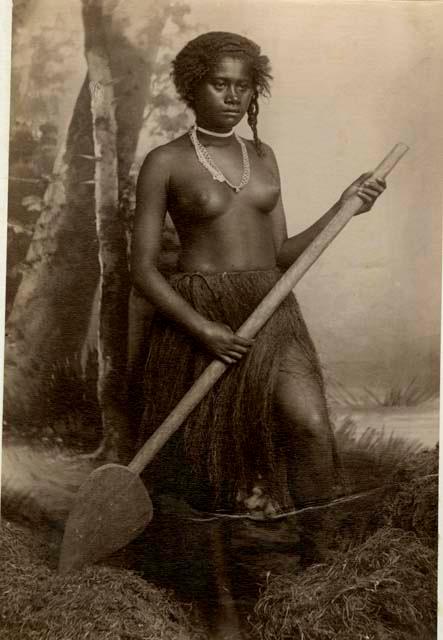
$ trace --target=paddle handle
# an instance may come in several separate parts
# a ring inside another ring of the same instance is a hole
[[[237,335],[247,338],[253,338],[302,277],[359,209],[363,201],[357,196],[353,196],[343,204],[333,218],[282,276],[249,317],[237,331]],[[193,410],[210,390],[229,366],[218,360],[214,360],[205,370],[165,420],[148,440],[128,465],[130,470],[139,474],[176,431]],[[392,170],[408,150],[408,145],[401,143],[395,146],[373,172],[372,178],[385,178]]]

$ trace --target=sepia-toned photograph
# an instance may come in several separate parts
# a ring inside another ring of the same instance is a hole
[[[1,452],[0,591],[0,637],[5,640],[431,640],[437,639],[438,518],[443,168],[442,2],[382,0],[15,0],[5,12],[0,63],[5,77],[0,128],[7,160],[2,172],[4,341]]]

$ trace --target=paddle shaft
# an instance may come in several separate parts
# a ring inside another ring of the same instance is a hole
[[[357,196],[353,196],[343,204],[333,218],[288,269],[245,322],[241,326],[236,333],[240,336],[246,338],[253,338],[268,320],[302,277],[344,227],[362,206],[362,200]],[[164,421],[147,441],[127,467],[139,475],[153,458],[215,384],[229,366],[218,360],[214,360],[205,370]],[[396,145],[372,173],[371,179],[380,178],[384,179],[392,170],[408,150],[407,146],[401,143]]]

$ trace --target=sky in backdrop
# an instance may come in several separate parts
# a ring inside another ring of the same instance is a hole
[[[329,377],[349,386],[393,386],[409,382],[413,377],[437,383],[439,365],[441,230],[443,147],[443,90],[441,81],[443,4],[439,2],[301,2],[293,0],[269,0],[203,1],[187,0],[191,10],[188,21],[196,26],[195,33],[211,30],[233,30],[254,39],[271,59],[274,79],[271,99],[262,103],[259,119],[259,134],[273,147],[280,165],[289,232],[296,233],[312,223],[337,200],[343,189],[363,172],[374,167],[397,141],[410,145],[410,151],[389,179],[389,188],[372,212],[353,220],[296,289]],[[46,20],[56,9],[70,25],[80,22],[80,1],[40,0],[34,20]],[[80,39],[79,44],[78,74],[73,76],[66,95],[66,123],[85,71]],[[136,19],[146,16],[146,5],[140,0],[124,0]],[[240,132],[249,135],[247,126],[241,125]]]

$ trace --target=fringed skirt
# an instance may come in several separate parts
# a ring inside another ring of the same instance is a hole
[[[284,352],[294,340],[308,363],[308,375],[313,376],[323,393],[323,380],[317,355],[294,295],[290,293],[259,333],[249,353],[229,368],[145,471],[145,478],[153,492],[178,494],[195,508],[204,511],[219,509],[235,511],[242,496],[254,495],[258,483],[280,509],[291,509],[292,503],[286,477],[282,439],[278,437],[279,426],[273,410],[274,388]],[[139,447],[154,432],[213,358],[196,340],[176,324],[157,313],[152,324],[144,378],[145,407],[138,440]],[[170,278],[170,285],[201,314],[211,320],[224,323],[237,330],[282,275],[278,269],[261,271],[229,272],[212,274],[194,273],[179,273]]]

